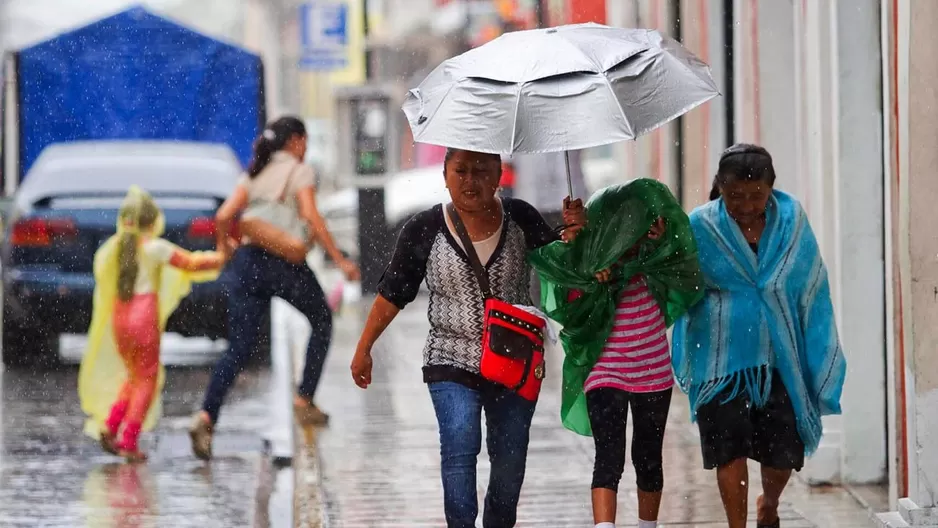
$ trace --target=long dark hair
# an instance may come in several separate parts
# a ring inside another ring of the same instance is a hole
[[[121,220],[132,224],[131,228],[120,234],[118,241],[118,262],[117,293],[120,300],[126,302],[131,300],[135,293],[135,287],[139,269],[137,259],[140,231],[146,231],[153,227],[160,215],[159,209],[151,197],[147,195],[140,198],[139,203],[133,204],[124,210]]]
[[[771,155],[765,148],[754,144],[740,143],[727,148],[721,155],[717,173],[714,178],[709,198],[712,201],[720,198],[720,187],[730,182],[741,181],[761,181],[773,187],[776,179],[776,175]]]
[[[255,141],[253,147],[253,156],[248,171],[249,178],[254,178],[268,165],[274,153],[283,149],[289,140],[294,136],[307,137],[306,125],[298,118],[293,116],[284,116],[268,124]]]

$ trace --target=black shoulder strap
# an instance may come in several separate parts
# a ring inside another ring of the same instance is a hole
[[[451,202],[446,205],[446,211],[461,242],[464,250],[478,282],[484,298],[491,298],[492,294],[487,273],[480,260],[465,226],[460,217],[453,204]]]

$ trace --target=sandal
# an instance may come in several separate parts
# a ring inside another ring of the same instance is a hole
[[[99,437],[99,445],[106,453],[117,456],[119,455],[119,450],[116,444],[116,439],[117,435],[106,428],[101,430]]]
[[[206,461],[210,460],[212,456],[213,425],[199,412],[193,416],[193,421],[190,427],[189,432],[193,453],[198,459]]]
[[[757,521],[757,528],[780,528],[780,520],[778,516],[777,511],[778,505],[776,505],[776,520],[772,523],[764,523]],[[757,507],[760,511],[763,505],[764,496],[759,496],[757,500]]]
[[[294,401],[294,411],[297,422],[302,426],[324,426],[328,424],[329,420],[329,415],[324,412],[311,402],[302,396],[298,396]]]

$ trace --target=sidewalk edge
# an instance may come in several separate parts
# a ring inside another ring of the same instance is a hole
[[[294,424],[295,455],[293,460],[294,474],[294,480],[293,523],[295,528],[326,528],[328,524],[325,512],[322,481],[321,462],[316,431],[313,427],[303,427],[298,424]]]
[[[298,528],[323,528],[327,526],[322,483],[321,462],[316,430],[311,426],[302,426],[296,421],[294,413],[290,412],[293,422],[294,457],[292,462],[294,491],[293,502],[293,527]],[[302,366],[305,360],[306,343],[309,332],[305,319],[297,312],[289,312],[284,322],[292,364],[292,373],[302,372]]]

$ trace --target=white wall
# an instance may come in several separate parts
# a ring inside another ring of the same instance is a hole
[[[422,25],[430,25],[433,21],[437,11],[434,0],[385,0],[385,23],[381,25],[382,37],[392,41],[400,38]]]
[[[932,523],[938,518],[938,380],[938,301],[938,241],[934,228],[938,220],[938,181],[935,177],[935,168],[938,164],[938,94],[935,87],[938,82],[938,64],[934,59],[934,50],[938,48],[938,35],[932,29],[938,21],[938,2],[899,1],[900,58],[898,62],[899,108],[898,136],[900,159],[896,178],[899,188],[898,224],[901,242],[896,248],[901,251],[899,273],[904,307],[909,307],[902,320],[904,365],[906,377],[906,412],[908,429],[909,483],[908,495],[918,507],[931,509]]]
[[[885,273],[884,234],[883,203],[883,120],[881,87],[882,81],[879,0],[839,0],[835,14],[837,54],[835,68],[838,73],[836,87],[831,93],[836,97],[836,141],[834,158],[839,212],[836,239],[839,243],[840,290],[836,301],[841,308],[842,339],[848,355],[847,382],[842,400],[844,409],[843,477],[845,481],[862,483],[881,481],[887,474],[886,394],[885,329]]]
[[[837,29],[830,23],[830,9],[818,2],[798,2],[793,5],[796,50],[795,63],[797,83],[793,92],[796,106],[796,130],[792,137],[796,144],[797,194],[808,214],[830,274],[831,290],[842,340],[846,335],[843,316],[845,306],[840,302],[841,274],[836,228],[838,220],[839,197],[832,189],[839,176],[833,170],[832,161],[836,139],[831,125],[838,119],[833,104],[831,88],[837,75],[830,67],[832,59],[839,51],[830,44]],[[808,464],[803,476],[810,482],[836,482],[841,480],[844,439],[842,416],[824,417],[825,434],[816,454]],[[857,351],[848,349],[845,342],[845,352],[852,367]]]
[[[844,415],[824,418],[825,436],[818,451],[801,475],[810,482],[880,482],[886,478],[887,446],[883,186],[882,108],[879,9],[878,0],[828,0],[823,2],[784,0],[734,0],[734,64],[724,66],[722,2],[681,1],[680,12],[684,45],[710,64],[719,86],[723,84],[725,67],[734,68],[734,140],[762,144],[773,154],[780,189],[796,194],[806,209],[828,267],[837,320],[848,361],[848,375],[842,400]],[[725,101],[717,99],[683,117],[683,201],[688,208],[705,201],[721,150],[725,147]],[[627,177],[657,177],[674,187],[678,169],[662,146],[674,141],[673,127],[615,148]],[[671,2],[656,0],[625,0],[607,3],[609,24],[627,27],[642,26],[670,30]]]
[[[246,48],[260,55],[264,64],[265,82],[265,93],[268,118],[280,114],[283,110],[281,60],[283,54],[281,42],[277,3],[264,0],[246,0],[244,7],[244,16],[243,33],[240,40]]]
[[[683,168],[682,202],[688,210],[706,202],[709,198],[712,182],[721,153],[727,146],[726,94],[730,92],[724,84],[727,65],[724,51],[723,4],[719,1],[701,2],[697,0],[681,0],[680,14],[683,45],[711,67],[712,75],[724,97],[716,98],[682,117]]]
[[[670,186],[672,190],[676,190],[678,186],[679,169],[674,151],[677,138],[678,123],[674,121],[634,141],[615,145],[616,151],[616,158],[620,160],[624,173],[620,181],[639,177],[654,178]],[[607,9],[607,25],[622,27],[640,27],[660,30],[664,34],[671,35],[674,17],[678,14],[672,12],[672,3],[668,0],[616,0],[620,5]]]
[[[880,32],[877,2],[865,0],[817,2],[794,2],[790,0],[737,0],[738,39],[746,51],[739,53],[736,67],[744,115],[738,115],[738,140],[760,142],[772,152],[779,175],[779,187],[797,195],[807,211],[827,265],[839,328],[849,368],[843,397],[844,415],[824,418],[825,438],[802,474],[809,482],[878,482],[886,477],[885,303],[882,202],[883,160],[881,135],[880,56]]]

